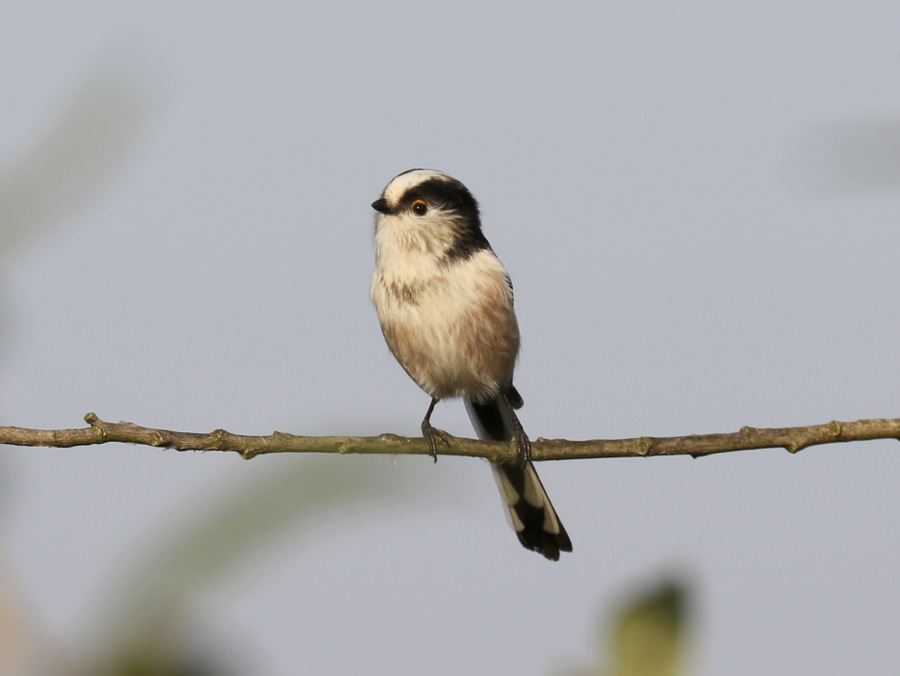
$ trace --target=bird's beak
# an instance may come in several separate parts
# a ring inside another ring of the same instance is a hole
[[[379,212],[383,214],[388,214],[390,210],[387,201],[383,198],[379,198],[371,204],[372,208]]]

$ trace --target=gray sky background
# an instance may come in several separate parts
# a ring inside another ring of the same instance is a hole
[[[0,410],[5,425],[79,427],[82,414],[191,431],[417,434],[428,401],[388,354],[367,294],[374,253],[371,203],[394,175],[416,165],[444,170],[466,183],[481,203],[486,234],[513,277],[524,344],[515,381],[527,401],[521,419],[531,436],[580,438],[678,435],[900,415],[898,280],[900,181],[900,6],[896,2],[746,3],[346,3],[5,3],[0,10],[0,168],[20,176],[83,91],[116,121],[80,138],[112,147],[58,190],[59,211],[37,191],[30,229],[9,236],[0,299]],[[483,462],[443,458],[239,458],[121,446],[72,450],[0,449],[0,563],[37,630],[77,651],[96,640],[122,572],[159,542],[253,485],[310,488],[311,476],[330,476],[336,506],[291,522],[198,592],[191,605],[195,633],[260,674],[547,674],[593,661],[597,623],[627,589],[672,573],[686,577],[696,595],[694,673],[709,675],[894,673],[899,662],[900,466],[896,441],[814,448],[796,456],[773,450],[706,458],[543,463],[540,473],[572,538],[575,552],[555,565],[521,549],[506,524],[489,470]],[[460,402],[440,405],[433,422],[455,434],[471,434]],[[348,502],[355,484],[372,476],[366,494]],[[262,488],[286,516],[299,510]]]

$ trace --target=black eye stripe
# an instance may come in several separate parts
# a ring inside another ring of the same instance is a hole
[[[411,188],[401,199],[401,204],[405,202],[410,207],[418,200],[424,201],[429,209],[439,208],[445,211],[451,211],[466,216],[478,213],[477,203],[464,185],[455,180],[429,179]]]
[[[446,226],[452,229],[453,237],[452,242],[443,253],[442,263],[449,263],[455,260],[465,260],[482,249],[490,249],[490,245],[482,233],[477,201],[463,184],[453,179],[434,178],[426,180],[408,189],[398,202],[397,210],[415,214],[420,217],[426,214],[438,214],[430,222],[434,227],[442,217],[446,217]]]

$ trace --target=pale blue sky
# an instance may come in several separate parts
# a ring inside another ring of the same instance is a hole
[[[127,150],[97,159],[97,173],[34,223],[46,230],[3,258],[0,408],[3,424],[70,428],[90,409],[107,419],[196,431],[417,434],[428,401],[389,356],[367,295],[373,252],[371,203],[394,174],[417,165],[444,170],[466,183],[482,204],[485,232],[512,275],[524,344],[515,382],[527,401],[521,418],[531,436],[581,438],[687,434],[900,415],[897,161],[883,149],[900,147],[900,6],[890,2],[754,3],[395,3],[381,6],[331,3],[7,3],[0,10],[0,166],[14,169],[58,122],[72,98],[101,82],[123,117]],[[331,477],[373,477],[368,495],[323,514],[321,525],[290,527],[197,596],[192,616],[209,643],[244,657],[262,676],[309,673],[542,675],[591,661],[597,620],[623,590],[674,570],[688,576],[697,594],[695,673],[706,675],[893,673],[900,658],[895,629],[900,621],[898,449],[895,441],[811,449],[796,456],[769,450],[703,459],[640,459],[543,463],[539,470],[576,549],[556,565],[521,549],[507,526],[487,466],[471,459],[235,458],[127,447],[68,450],[0,449],[3,488],[1,558],[38,630],[74,647],[93,638],[95,613],[113,578],[154,542],[246,484],[326,469]],[[433,421],[456,435],[471,433],[460,402],[439,406]]]

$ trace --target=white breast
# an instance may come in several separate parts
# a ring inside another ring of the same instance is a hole
[[[500,386],[510,382],[519,344],[519,337],[506,270],[490,249],[478,251],[469,258],[440,263],[436,250],[406,233],[384,232],[380,227],[376,239],[378,250],[371,292],[386,340],[396,358],[417,384],[433,397],[466,396],[481,401],[495,396]]]

